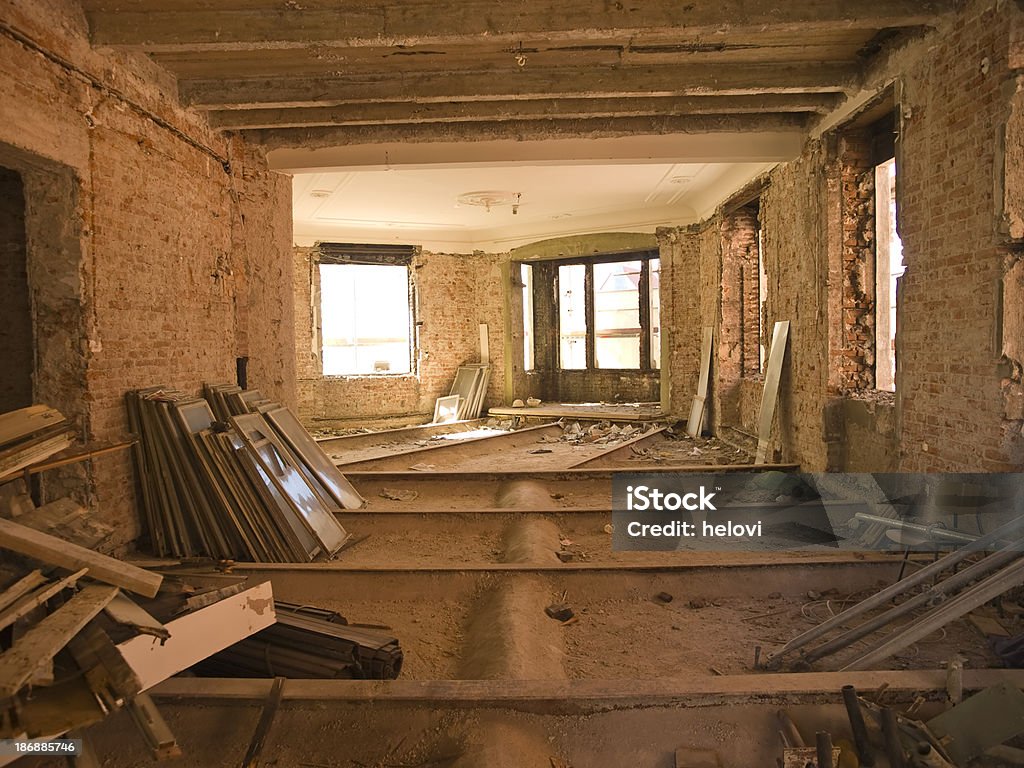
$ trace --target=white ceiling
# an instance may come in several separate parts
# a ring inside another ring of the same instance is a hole
[[[468,253],[477,250],[499,252],[551,237],[615,231],[652,232],[658,226],[689,224],[708,216],[723,199],[754,177],[771,167],[772,163],[695,163],[636,162],[628,163],[463,166],[455,165],[357,169],[294,174],[294,238],[297,245],[310,245],[319,240],[415,244],[434,251]],[[516,214],[510,205],[494,205],[490,210],[457,202],[459,195],[483,191],[505,191],[520,196]]]

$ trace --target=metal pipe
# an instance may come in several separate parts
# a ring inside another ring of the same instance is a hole
[[[870,768],[875,765],[875,759],[874,750],[870,743],[866,725],[860,705],[856,689],[853,685],[844,685],[841,690],[851,727],[855,748],[860,765]]]
[[[826,731],[818,731],[816,734],[816,746],[817,768],[834,768],[833,755],[833,747],[830,733]]]
[[[978,552],[985,551],[987,547],[1001,541],[1009,535],[1016,533],[1024,526],[1024,516],[1020,516],[972,542],[950,553],[844,611],[799,635],[766,659],[766,668],[772,668],[780,666],[782,657],[824,635],[832,629],[845,623],[851,619],[886,603],[893,598],[932,578]]]
[[[887,637],[842,669],[842,671],[865,669],[903,649],[943,626],[1004,593],[1010,589],[1024,583],[1024,559],[1019,559],[1014,562],[927,614],[920,620]]]
[[[885,517],[863,512],[856,512],[855,518],[863,521],[882,524],[889,528],[896,528],[921,534],[933,540],[948,543],[971,543],[978,540],[978,536],[961,532],[956,530],[944,528],[937,524],[925,524]]]
[[[905,768],[905,754],[900,739],[896,714],[891,708],[885,707],[881,709],[881,724],[886,750],[889,760],[890,768]]]
[[[1024,539],[1011,543],[1005,548],[988,556],[902,603],[895,606],[806,653],[804,657],[806,661],[812,662],[829,655],[847,646],[898,618],[930,603],[937,601],[952,591],[958,590],[991,571],[1006,565],[1024,554]]]

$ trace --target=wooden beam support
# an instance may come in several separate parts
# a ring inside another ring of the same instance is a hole
[[[4,519],[0,519],[0,547],[73,571],[88,567],[90,578],[105,582],[148,597],[155,597],[163,578],[161,575],[141,569],[124,562]]]
[[[725,705],[759,696],[807,697],[816,700],[829,695],[839,704],[842,685],[851,684],[861,691],[876,690],[885,683],[891,695],[930,691],[941,692],[946,689],[946,670],[879,671],[788,673],[668,678],[661,680],[469,680],[417,681],[289,680],[284,692],[285,701],[372,703],[376,707],[413,703],[457,707],[504,707],[523,709],[542,707],[545,713],[573,712],[612,706],[647,708],[686,705],[706,706],[714,702]],[[266,699],[273,684],[271,680],[204,678],[173,678],[151,691],[154,697],[193,700],[261,702]],[[1024,670],[985,669],[964,671],[964,690],[978,690],[1003,682],[1024,689]]]
[[[179,84],[183,100],[194,107],[206,109],[241,109],[257,107],[311,107],[357,101],[506,101],[587,96],[613,98],[702,95],[755,95],[773,93],[836,93],[854,88],[860,79],[859,65],[843,63],[822,63],[813,67],[802,64],[730,65],[715,67],[692,65],[636,67],[596,67],[588,69],[532,70],[528,67],[501,75],[484,71],[456,71],[396,76],[387,73],[359,76],[185,80]]]
[[[372,6],[358,0],[305,0],[291,5],[271,0],[235,0],[229,10],[187,0],[84,0],[94,44],[157,51],[300,47],[316,43],[342,43],[352,46],[447,44],[483,37],[514,43],[529,35],[547,40],[578,39],[584,32],[590,39],[619,38],[670,29],[691,36],[709,36],[731,30],[808,32],[839,27],[851,29],[877,29],[934,24],[936,16],[954,9],[954,0],[862,0],[856,4],[833,0],[799,0],[773,5],[745,3],[740,0],[698,0],[684,4],[668,0],[649,0],[641,4],[622,4],[593,0],[568,4],[545,2],[497,4],[480,0],[416,0]]]
[[[270,148],[300,147],[311,148],[345,145],[374,144],[378,142],[468,142],[507,139],[523,141],[569,138],[611,138],[649,135],[754,134],[785,134],[802,135],[807,127],[807,118],[799,114],[761,115],[705,116],[653,118],[622,118],[583,120],[546,120],[441,124],[414,124],[406,125],[265,129],[257,132],[259,142]]]
[[[731,96],[537,99],[516,101],[355,103],[323,107],[248,109],[215,111],[210,114],[211,126],[232,130],[275,128],[381,125],[399,124],[403,125],[490,121],[515,121],[652,117],[675,117],[701,115],[735,115],[765,113],[826,114],[843,101],[840,94],[821,93],[817,94],[770,94]]]

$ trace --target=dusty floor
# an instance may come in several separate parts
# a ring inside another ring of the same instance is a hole
[[[402,680],[616,682],[700,679],[754,673],[755,648],[769,654],[799,633],[897,578],[899,561],[836,553],[613,552],[609,535],[611,467],[662,468],[674,466],[749,463],[749,454],[717,440],[639,431],[619,441],[587,442],[607,436],[563,424],[502,439],[486,439],[452,448],[403,454],[423,436],[414,430],[376,444],[375,436],[357,436],[366,457],[397,451],[397,470],[365,469],[347,473],[368,502],[364,509],[346,512],[340,520],[358,539],[332,562],[301,567],[242,567],[238,571],[272,580],[277,597],[338,611],[351,622],[391,628],[405,651]],[[723,766],[771,765],[779,751],[773,714],[779,703],[759,705],[747,700],[687,707],[604,711],[598,706],[571,714],[542,709],[536,713],[439,702],[424,705],[286,702],[273,728],[262,765],[284,768],[613,768],[624,766],[674,767],[673,751],[681,747],[716,751]],[[177,765],[210,768],[239,764],[258,716],[254,706],[234,705],[188,707],[168,700],[161,706],[187,754]],[[985,640],[971,623],[959,621],[890,659],[889,669],[934,669],[960,653],[969,669],[994,665]],[[124,716],[115,717],[91,730],[106,768],[153,764]],[[830,706],[793,706],[795,717],[812,732],[816,722],[843,718],[835,695]],[[565,602],[575,615],[567,624],[546,616],[545,607]],[[817,669],[835,669],[865,643],[820,664]],[[578,461],[598,457],[581,472],[567,469]],[[524,472],[511,483],[505,473]]]

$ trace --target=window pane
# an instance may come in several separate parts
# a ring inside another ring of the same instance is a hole
[[[876,388],[891,391],[895,391],[895,341],[896,325],[897,281],[904,271],[901,240],[897,232],[895,186],[897,169],[893,158],[875,167],[876,200],[876,340],[875,372]]]
[[[524,349],[524,370],[529,371],[534,369],[534,339],[533,294],[533,267],[522,263],[521,268],[523,319],[524,331],[523,335]]]
[[[608,369],[638,369],[640,365],[640,344],[639,283],[641,268],[641,261],[594,264],[595,349],[596,367]]]
[[[661,337],[660,332],[660,259],[649,260],[649,297],[650,313],[649,311],[651,334],[651,368],[660,369]]]
[[[411,325],[407,267],[345,264],[322,264],[320,268],[321,286],[323,369],[325,375],[410,373],[410,329]]]
[[[565,369],[586,369],[586,322],[585,279],[586,267],[581,264],[559,266],[558,276],[559,302],[560,368]]]

